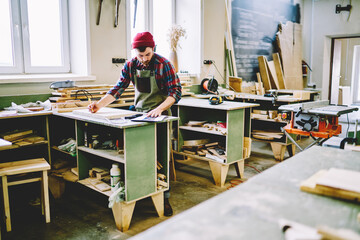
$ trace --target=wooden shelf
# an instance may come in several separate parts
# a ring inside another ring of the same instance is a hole
[[[68,152],[60,149],[56,146],[52,146],[52,149],[57,150],[55,151],[61,152],[72,157],[77,157],[72,155]]]
[[[117,154],[119,153],[115,150],[97,149],[93,149],[86,147],[82,146],[78,146],[78,150],[80,150],[94,155],[109,159],[117,162],[124,163],[125,163],[125,161],[124,154]]]
[[[47,145],[48,143],[48,141],[46,141],[39,143],[35,143],[21,146],[16,144],[17,143],[8,146],[2,147],[0,147],[0,151],[10,150],[13,149],[22,148],[26,148],[36,146]]]
[[[183,129],[185,130],[199,132],[211,134],[223,136],[227,136],[218,131],[212,130],[207,129],[209,128],[199,127],[183,126],[179,126],[179,129]]]
[[[287,122],[286,121],[282,121],[271,119],[265,119],[255,118],[251,118],[252,120],[265,121],[278,123],[282,123],[287,124]]]
[[[198,156],[199,155],[190,154],[182,152],[174,151],[175,154],[177,154],[189,157],[200,160],[206,161],[210,161],[219,163],[223,163],[225,162],[220,162],[212,159],[210,158]]]
[[[103,192],[99,190],[92,185],[88,182],[88,178],[80,180],[77,182],[89,188],[109,197],[110,197],[113,192],[111,190],[105,191]]]

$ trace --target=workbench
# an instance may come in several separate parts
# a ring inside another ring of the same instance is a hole
[[[161,122],[135,122],[123,119],[101,119],[78,115],[71,113],[56,113],[42,112],[21,114],[0,118],[0,133],[11,131],[17,129],[32,129],[36,134],[45,139],[41,144],[34,144],[23,146],[11,145],[5,149],[0,150],[1,162],[6,162],[26,159],[44,157],[50,164],[53,156],[60,154],[60,158],[65,158],[76,166],[78,176],[73,175],[74,180],[82,185],[108,197],[114,192],[110,190],[100,190],[90,184],[89,171],[94,167],[101,167],[109,170],[114,162],[120,165],[122,180],[124,184],[124,201],[116,202],[112,208],[116,225],[119,230],[124,231],[128,230],[136,202],[147,197],[151,197],[159,216],[163,216],[164,210],[164,191],[169,189],[170,129],[171,122],[175,121],[179,118],[169,116]],[[124,153],[118,154],[117,150],[99,149],[90,148],[85,146],[85,136],[88,131],[95,133],[112,133],[122,144]],[[76,157],[57,148],[61,140],[73,137],[76,141]],[[165,186],[158,187],[158,172],[165,176]],[[157,168],[158,164],[162,165],[161,169]],[[50,182],[50,191],[53,189]],[[60,197],[61,193],[56,196]]]
[[[194,239],[204,239],[208,240],[215,239],[285,239],[279,224],[279,219],[285,219],[312,227],[324,225],[334,228],[345,228],[360,233],[360,223],[356,220],[360,210],[360,205],[350,202],[300,191],[300,183],[314,174],[321,169],[328,169],[332,167],[360,171],[360,153],[332,148],[315,146],[300,153],[289,159],[255,176],[246,182],[173,217],[167,221],[163,222],[132,238],[132,240],[155,239],[159,240]]]
[[[78,183],[79,183],[109,197],[114,193],[110,190],[106,191],[100,191],[89,183],[89,170],[93,167],[104,167],[110,170],[112,163],[119,163],[121,171],[121,176],[125,189],[125,199],[121,202],[116,202],[112,208],[117,228],[121,231],[127,231],[129,227],[136,202],[147,197],[151,197],[157,212],[160,217],[164,215],[164,191],[169,189],[170,132],[170,123],[178,118],[169,116],[162,121],[154,123],[144,122],[134,122],[130,120],[123,119],[101,119],[78,115],[71,113],[54,113],[54,118],[61,122],[63,118],[74,120],[76,137],[78,177]],[[123,153],[119,154],[116,150],[96,149],[85,146],[85,136],[90,132],[95,134],[104,133],[109,133],[116,137],[119,141],[123,143]],[[165,182],[167,187],[158,188],[158,172],[166,176]],[[159,162],[162,167],[160,170],[156,168]]]
[[[270,143],[275,159],[281,161],[284,159],[285,150],[287,149],[290,156],[295,155],[295,145],[289,140],[287,136],[281,132],[281,128],[285,127],[288,123],[286,121],[279,119],[265,119],[254,117],[252,117],[252,129],[261,131],[265,130],[266,131],[270,130],[271,131],[279,134],[282,138],[272,139],[273,138],[266,139],[265,137],[260,139],[256,137],[253,137],[253,140],[262,142],[266,142]],[[309,99],[304,99],[291,97],[282,94],[293,94],[295,90],[282,90],[277,90],[278,98],[270,97],[266,97],[261,95],[257,95],[246,93],[236,93],[234,101],[240,102],[255,103],[259,104],[260,106],[254,109],[258,110],[271,111],[278,111],[279,106],[310,101],[315,100],[317,95],[321,92],[317,91],[305,91],[310,95]]]
[[[214,181],[217,186],[223,187],[228,171],[229,165],[234,164],[236,168],[239,178],[243,177],[244,169],[244,160],[250,156],[251,148],[251,141],[250,137],[251,131],[251,123],[250,118],[251,108],[259,106],[258,104],[246,103],[240,103],[229,101],[225,101],[221,104],[217,105],[211,105],[207,99],[198,99],[190,97],[186,97],[181,99],[176,105],[177,109],[177,116],[179,117],[178,132],[178,144],[176,153],[197,160],[208,162],[213,176]],[[222,163],[211,158],[185,153],[182,149],[185,140],[210,139],[210,142],[216,142],[225,147],[226,157]],[[190,127],[185,124],[190,121],[221,122],[227,124],[223,132],[210,130],[202,127]]]

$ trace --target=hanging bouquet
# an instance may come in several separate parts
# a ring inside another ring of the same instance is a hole
[[[168,35],[169,39],[168,40],[170,44],[170,49],[176,53],[177,47],[181,48],[179,44],[178,46],[178,42],[181,37],[186,37],[186,30],[179,25],[173,25],[169,30]]]

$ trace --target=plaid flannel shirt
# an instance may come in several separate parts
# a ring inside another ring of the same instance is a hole
[[[175,99],[176,103],[181,99],[181,86],[180,81],[178,77],[172,64],[165,58],[155,53],[154,54],[154,59],[151,60],[154,61],[155,78],[158,86],[161,91],[166,95],[171,96]],[[129,85],[131,81],[135,86],[133,75],[131,69],[135,68],[140,70],[144,69],[148,69],[149,67],[145,68],[136,57],[130,61],[126,62],[121,72],[120,78],[115,86],[106,93],[114,96],[117,100]]]

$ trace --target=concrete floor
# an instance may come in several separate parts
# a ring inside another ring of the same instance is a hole
[[[155,209],[150,198],[145,199],[137,202],[129,230],[123,233],[116,229],[111,209],[107,208],[108,201],[106,197],[76,183],[67,183],[64,195],[59,199],[54,199],[50,196],[51,223],[45,224],[44,219],[41,215],[40,205],[30,204],[40,193],[40,185],[34,183],[10,187],[10,195],[12,226],[12,231],[7,234],[3,220],[1,224],[2,239],[62,239],[127,239],[169,218],[170,217],[157,217]],[[230,166],[225,187],[221,188],[214,185],[208,162],[190,160],[177,164],[177,182],[171,182],[171,196],[170,201],[174,211],[174,216],[202,202],[223,192],[232,187],[230,181],[238,179],[235,170],[234,166]],[[252,145],[251,157],[245,161],[245,181],[258,173],[257,170],[262,171],[278,163],[274,158],[269,144],[255,141]],[[289,156],[285,153],[285,158]]]

